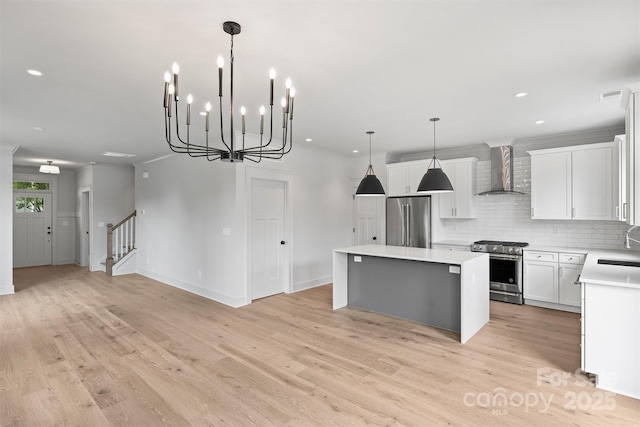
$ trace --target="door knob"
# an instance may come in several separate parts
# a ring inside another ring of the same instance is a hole
[[[281,245],[285,245],[285,241],[283,239],[280,243]]]
[[[373,238],[374,241],[378,239],[377,238],[375,235]]]

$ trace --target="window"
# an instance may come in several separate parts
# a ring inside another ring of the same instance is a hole
[[[50,182],[40,182],[18,181],[13,181],[13,189],[20,190],[50,190]]]
[[[45,212],[45,207],[44,198],[36,197],[15,197],[15,213],[38,213]]]

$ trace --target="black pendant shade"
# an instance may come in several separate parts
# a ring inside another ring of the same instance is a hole
[[[434,167],[429,169],[423,177],[418,187],[418,192],[428,192],[433,193],[448,192],[452,192],[453,188],[451,182],[441,168]]]
[[[385,194],[384,190],[381,183],[377,177],[373,174],[367,174],[362,180],[357,188],[356,195],[363,196],[384,196]]]
[[[440,193],[453,192],[453,187],[450,181],[442,169],[438,166],[439,162],[436,157],[435,134],[435,124],[440,118],[431,118],[430,120],[434,125],[434,151],[432,160],[430,163],[427,171],[423,177],[418,187],[417,192],[432,193]]]
[[[369,154],[370,158],[369,165],[366,172],[364,177],[360,183],[357,189],[356,194],[358,196],[384,196],[385,194],[384,190],[381,183],[375,174],[371,163],[371,136],[375,131],[368,131],[366,132],[369,136]]]

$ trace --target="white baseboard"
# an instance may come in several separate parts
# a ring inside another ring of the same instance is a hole
[[[235,308],[246,305],[244,297],[233,297],[226,295],[192,284],[173,278],[166,276],[144,269],[138,267],[137,273],[143,276],[159,281],[163,283],[186,291]]]
[[[333,277],[331,276],[327,276],[320,278],[309,281],[297,283],[293,285],[293,292],[296,292],[316,287],[321,286],[332,283]]]
[[[13,285],[9,285],[11,286],[0,288],[0,295],[10,295],[15,293],[15,290]]]
[[[53,265],[61,265],[76,264],[76,261],[77,260],[69,258],[71,259],[61,259],[56,261]]]

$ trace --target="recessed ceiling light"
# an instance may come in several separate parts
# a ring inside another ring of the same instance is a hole
[[[353,150],[353,153],[358,153],[358,150]]]
[[[110,152],[108,151],[101,154],[104,156],[110,157],[125,158],[135,157],[135,155],[133,154],[122,153],[114,152]]]
[[[543,120],[539,120],[534,123],[538,124],[542,124],[546,122]]]
[[[34,126],[33,129],[37,131],[41,131],[39,132],[45,131],[45,128],[37,126]]]
[[[312,142],[312,139],[310,138],[306,138],[305,141],[308,142]]]
[[[514,97],[521,98],[526,96],[529,94],[526,92],[519,92],[514,94]]]
[[[207,115],[206,111],[201,111],[199,114],[202,116],[206,116]]]
[[[27,69],[26,72],[31,75],[34,76],[38,76],[38,77],[43,75],[43,73],[41,71],[33,69]]]

